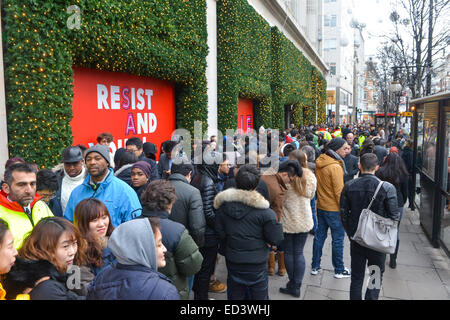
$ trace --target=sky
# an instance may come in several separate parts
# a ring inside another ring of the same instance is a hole
[[[353,12],[359,23],[365,23],[367,27],[363,29],[363,34],[365,41],[365,52],[366,56],[374,55],[378,54],[376,48],[380,46],[383,39],[381,35],[388,33],[392,24],[389,18],[389,16],[392,10],[391,4],[392,0],[354,0],[355,6]]]

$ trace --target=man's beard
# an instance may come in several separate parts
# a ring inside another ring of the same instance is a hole
[[[102,171],[100,171],[96,174],[94,174],[90,173],[92,177],[95,177],[96,178],[104,176],[108,170],[108,168],[106,168]]]

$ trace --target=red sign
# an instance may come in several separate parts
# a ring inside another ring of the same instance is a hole
[[[172,132],[176,129],[175,120],[175,107],[174,84],[169,82],[146,77],[137,76],[128,74],[94,70],[81,67],[74,67],[74,80],[73,117],[71,124],[75,144],[82,144],[89,146],[96,144],[97,134],[104,132],[110,132],[114,137],[114,141],[110,145],[114,152],[118,148],[125,147],[126,140],[132,137],[139,137],[144,142],[148,141],[157,145],[159,150],[162,142],[171,138]]]
[[[243,99],[239,98],[238,101],[238,129],[244,134],[248,132],[248,130],[253,128],[253,101],[249,99]]]

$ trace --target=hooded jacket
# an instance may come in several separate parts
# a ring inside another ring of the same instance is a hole
[[[176,191],[177,199],[173,205],[169,219],[180,223],[188,229],[191,236],[196,243],[198,247],[202,247],[204,245],[204,241],[206,222],[203,212],[203,204],[201,195],[199,190],[193,186],[191,186],[187,180],[182,174],[174,173],[169,176],[168,181],[171,182]]]
[[[59,273],[55,266],[51,263],[49,261],[43,260],[34,261],[21,258],[17,258],[13,266],[4,281],[4,285],[7,293],[6,298],[9,299],[13,299],[27,288],[34,288],[29,294],[31,300],[83,300],[84,296],[80,296],[75,293],[67,288],[68,278],[68,274],[63,274]],[[43,281],[35,287],[33,286],[37,281],[47,276],[51,279]]]
[[[344,186],[344,172],[342,162],[335,159],[326,154],[321,154],[316,161],[316,168],[315,172],[317,180],[317,209],[328,211],[339,212],[340,197],[342,189]]]
[[[303,194],[298,194],[290,184],[286,193],[286,197],[283,206],[283,210],[280,219],[280,223],[282,224],[284,233],[304,233],[308,232],[313,228],[314,224],[312,216],[311,200],[313,199],[316,191],[317,182],[315,176],[310,170],[303,168],[303,174],[306,181],[306,186]]]
[[[178,300],[179,296],[176,288],[167,277],[157,271],[157,257],[154,237],[150,223],[148,219],[135,219],[119,225],[113,232],[108,243],[108,247],[117,260],[116,266],[109,266],[98,274],[88,289],[87,300]]]
[[[269,248],[267,244],[275,245],[279,245],[283,239],[283,234],[282,225],[278,223],[275,212],[269,208],[269,203],[260,193],[255,190],[251,191],[230,188],[218,194],[214,201],[214,206],[217,210],[216,227],[221,243],[221,247],[220,251],[225,257],[227,261],[227,267],[236,268],[259,269],[266,266],[269,254]]]
[[[159,271],[168,277],[176,287],[180,295],[181,299],[187,300],[189,296],[188,281],[188,277],[196,274],[200,269],[203,261],[203,257],[199,251],[198,247],[183,225],[169,219],[169,213],[166,211],[151,211],[144,207],[142,215],[137,218],[154,217],[159,217],[161,224],[162,242],[167,250],[165,254],[166,262],[166,266]]]
[[[7,222],[14,239],[14,245],[16,249],[20,248],[26,234],[31,231],[36,224],[43,218],[53,216],[51,211],[44,201],[40,201],[41,197],[37,193],[30,205],[31,209],[31,215],[30,217],[25,213],[23,208],[16,201],[11,201],[7,198],[8,196],[2,189],[0,192],[0,218]]]
[[[64,215],[64,217],[70,221],[73,221],[73,215],[76,205],[84,199],[89,198],[96,198],[104,202],[111,217],[111,221],[115,227],[126,221],[128,221],[141,214],[142,207],[135,191],[128,185],[114,175],[113,169],[109,169],[109,173],[103,182],[98,183],[96,186],[90,184],[91,175],[89,173],[88,175],[80,186],[76,187],[72,192],[67,205]]]

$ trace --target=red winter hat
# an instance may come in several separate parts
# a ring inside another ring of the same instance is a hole
[[[395,147],[391,147],[389,150],[389,153],[397,153],[398,155],[399,151],[398,148],[394,146]]]

